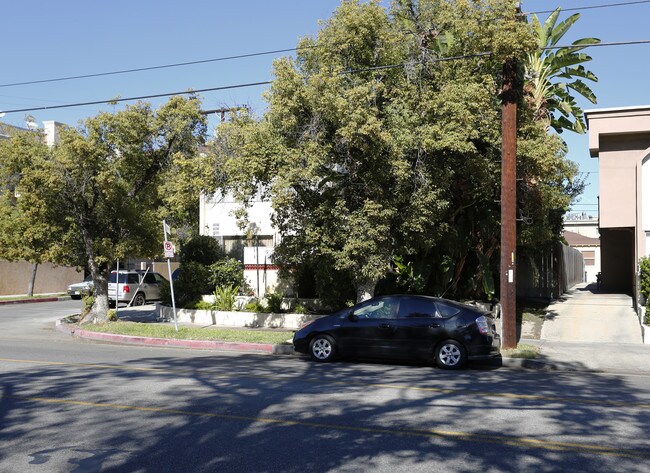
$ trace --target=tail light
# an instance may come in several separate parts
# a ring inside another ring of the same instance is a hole
[[[476,319],[476,324],[480,333],[483,335],[491,335],[490,329],[487,318],[485,316],[481,316]]]
[[[123,288],[122,292],[125,293],[130,293],[130,289],[128,285],[124,285]]]

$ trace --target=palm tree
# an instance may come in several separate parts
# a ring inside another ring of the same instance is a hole
[[[538,50],[528,55],[525,71],[526,82],[524,88],[525,95],[533,108],[536,119],[547,121],[547,128],[551,127],[560,134],[564,129],[583,134],[586,129],[583,112],[576,102],[576,94],[596,104],[596,95],[581,79],[597,82],[597,77],[590,71],[586,70],[582,64],[591,60],[590,56],[579,52],[588,45],[600,43],[598,38],[585,38],[577,40],[567,47],[558,47],[558,43],[580,16],[577,12],[562,22],[556,25],[561,8],[557,8],[542,25],[536,15],[532,15],[532,27],[538,39]]]

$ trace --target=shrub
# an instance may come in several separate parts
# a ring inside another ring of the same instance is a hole
[[[112,309],[108,311],[107,316],[107,320],[110,322],[114,322],[118,320],[117,313],[115,309]]]
[[[203,294],[208,294],[212,292],[213,288],[209,281],[210,272],[208,267],[202,264],[194,262],[189,262],[181,265],[178,279],[174,283],[174,293],[177,307],[189,307],[198,302]],[[161,299],[166,305],[171,305],[171,291],[168,283],[161,286]]]
[[[209,302],[207,302],[203,300],[200,300],[196,302],[190,307],[189,308],[197,310],[212,310],[213,308],[213,304]]]
[[[639,268],[640,292],[646,300],[650,299],[650,258],[646,257],[642,257],[639,261]]]
[[[274,313],[278,313],[282,312],[282,306],[281,308],[283,297],[284,299],[284,294],[280,293],[267,293],[264,298],[266,300],[266,304],[269,312]]]
[[[91,310],[94,303],[95,299],[93,295],[88,295],[83,297],[83,306],[81,315],[81,319],[83,319]]]
[[[213,288],[225,286],[235,286],[244,287],[245,283],[244,278],[243,265],[237,260],[233,258],[226,258],[221,260],[217,261],[210,265],[209,269],[210,275],[209,281]]]
[[[229,311],[233,310],[235,305],[236,297],[239,291],[239,286],[221,286],[216,288],[214,292],[215,300],[213,306],[214,309],[219,310]]]
[[[214,237],[204,235],[199,236],[195,236],[182,246],[180,253],[180,260],[182,265],[190,262],[199,263],[203,265],[208,266],[225,257],[225,252]]]
[[[308,310],[304,305],[300,304],[296,304],[292,311],[293,313],[300,314],[307,314],[308,312]]]
[[[247,303],[244,308],[245,311],[250,312],[256,312],[254,313],[264,312],[265,310],[264,306],[260,303],[258,299],[253,299]]]

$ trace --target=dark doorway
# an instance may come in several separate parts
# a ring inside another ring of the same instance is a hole
[[[600,228],[601,252],[601,264],[602,282],[601,289],[608,292],[615,292],[633,295],[634,291],[635,263],[635,241],[633,228],[608,228],[606,229]]]

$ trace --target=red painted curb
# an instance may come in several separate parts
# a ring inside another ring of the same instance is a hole
[[[267,344],[198,340],[165,339],[133,336],[112,334],[85,330],[63,323],[57,323],[57,330],[82,338],[114,342],[126,344],[139,345],[188,348],[210,350],[249,351],[268,353],[273,353],[273,345]]]

